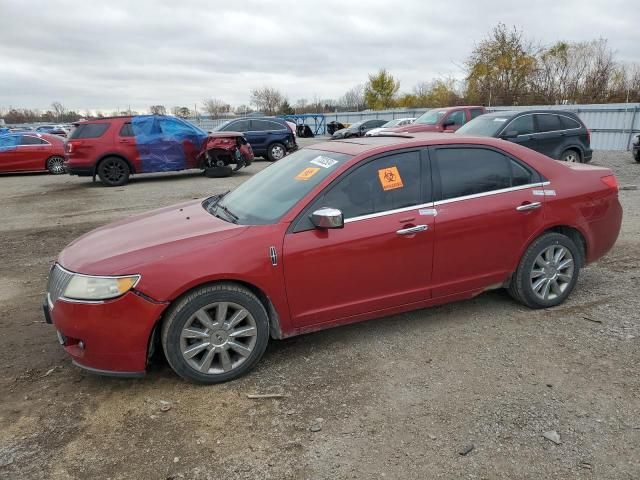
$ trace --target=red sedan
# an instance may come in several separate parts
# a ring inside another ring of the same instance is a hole
[[[127,375],[143,374],[152,350],[161,347],[176,373],[195,382],[213,383],[233,379],[257,364],[270,340],[473,297],[490,289],[507,288],[514,299],[531,308],[549,308],[564,302],[574,288],[581,268],[605,255],[615,243],[623,219],[616,178],[608,168],[561,163],[519,145],[491,138],[419,134],[326,142],[300,150],[252,177],[232,192],[157,210],[97,229],[76,240],[61,253],[50,275],[44,315],[58,330],[59,340],[77,365],[96,372]]]
[[[64,139],[55,135],[30,132],[4,134],[0,136],[0,172],[4,173],[32,171],[48,171],[53,174],[60,174],[65,173],[64,164]]]

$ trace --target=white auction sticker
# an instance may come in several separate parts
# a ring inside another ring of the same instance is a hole
[[[310,161],[310,163],[325,168],[329,168],[333,166],[339,162],[335,160],[324,156],[319,156]]]
[[[504,122],[508,119],[506,118],[496,118],[492,121],[497,122]]]

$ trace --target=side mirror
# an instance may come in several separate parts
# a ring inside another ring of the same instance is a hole
[[[500,136],[500,138],[506,139],[510,138],[514,138],[518,136],[518,131],[516,130],[508,130],[510,131],[503,132]]]
[[[311,221],[316,228],[323,229],[336,229],[344,227],[344,217],[342,212],[337,209],[327,207],[323,207],[313,212],[311,216]]]

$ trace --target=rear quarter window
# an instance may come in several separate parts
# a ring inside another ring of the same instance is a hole
[[[106,123],[95,123],[93,124],[81,124],[76,127],[72,132],[69,139],[77,139],[98,138],[102,136],[108,129],[110,124]]]
[[[557,116],[559,117],[561,124],[564,129],[574,129],[581,128],[582,126],[578,121],[569,117],[562,115]]]

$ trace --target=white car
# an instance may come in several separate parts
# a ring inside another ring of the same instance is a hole
[[[384,124],[380,127],[369,130],[364,136],[374,136],[378,134],[383,130],[394,127],[402,126],[412,124],[415,120],[415,118],[401,118],[397,119],[394,119]]]

